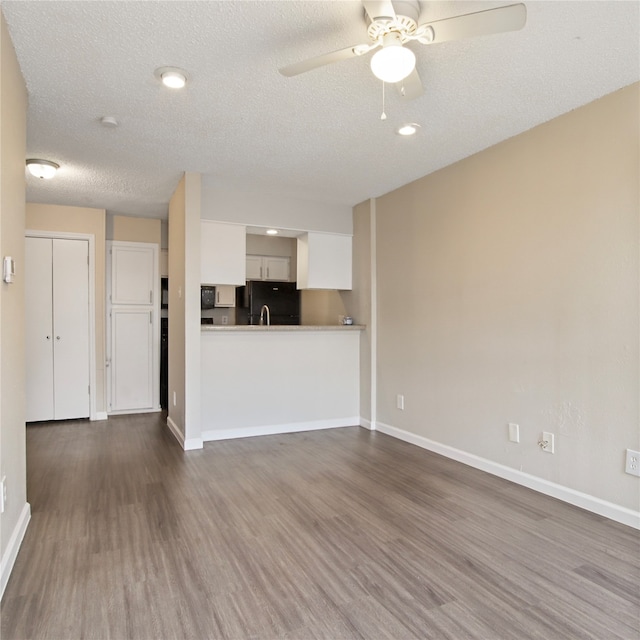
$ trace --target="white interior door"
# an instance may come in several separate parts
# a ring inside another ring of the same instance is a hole
[[[55,419],[90,417],[89,366],[89,270],[88,257],[89,253],[88,240],[53,239],[53,295],[54,367],[54,410]]]
[[[119,411],[153,409],[154,358],[153,353],[153,311],[148,308],[139,308],[114,307],[111,311],[111,411]]]
[[[129,304],[143,305],[148,304],[153,304],[153,294],[155,287],[155,249],[151,246],[141,246],[134,243],[117,243],[113,242],[111,250],[111,301],[112,305]]]
[[[54,404],[53,391],[54,383],[52,305],[52,240],[48,238],[39,238],[27,237],[25,243],[25,326],[26,348],[26,421],[54,420]]]

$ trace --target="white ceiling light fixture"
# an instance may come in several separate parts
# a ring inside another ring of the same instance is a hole
[[[174,89],[180,89],[185,87],[188,79],[187,73],[183,70],[175,67],[161,67],[155,70],[154,74],[162,83],[166,87]]]
[[[408,123],[401,126],[396,129],[396,133],[401,136],[406,136],[404,137],[415,135],[420,128],[420,125],[415,123]]]
[[[58,163],[40,159],[26,159],[26,167],[33,176],[42,179],[50,179],[54,177],[59,167]]]
[[[119,124],[116,118],[112,116],[105,116],[100,119],[100,122],[104,127],[109,128],[114,128],[118,127]]]
[[[378,51],[372,56],[370,64],[373,74],[379,79],[387,83],[394,83],[399,82],[409,76],[415,68],[416,58],[414,53],[409,49],[402,46],[402,40],[400,34],[396,32],[387,33],[383,38],[383,48]]]
[[[276,229],[268,229],[266,232],[267,235],[278,235],[279,231]]]

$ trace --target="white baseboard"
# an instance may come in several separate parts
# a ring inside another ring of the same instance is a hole
[[[199,438],[185,439],[184,436],[174,421],[169,417],[167,417],[167,424],[171,432],[184,450],[188,450],[203,449],[203,439]]]
[[[375,430],[375,426],[371,421],[366,419],[362,417],[360,417],[359,425],[364,428],[371,431]]]
[[[108,416],[107,412],[106,412],[100,411],[102,412],[96,412],[92,418],[90,419],[93,421],[104,421],[108,420]]]
[[[630,526],[636,529],[640,529],[640,512],[595,497],[492,461],[391,426],[377,421],[376,426],[378,431],[491,474],[497,476],[584,509],[620,523]]]
[[[203,442],[204,442],[202,438],[192,438],[184,440],[183,449],[186,451],[190,450],[203,449]]]
[[[360,424],[360,417],[352,417],[330,420],[309,421],[304,422],[241,428],[202,431],[202,441],[213,441],[240,438],[290,433],[352,426],[356,426]]]
[[[159,406],[155,408],[134,409],[124,410],[115,410],[109,411],[107,415],[115,415],[113,416],[122,415],[146,414],[148,413],[157,413],[163,411]]]
[[[17,556],[20,547],[28,526],[31,515],[29,503],[25,503],[17,523],[12,533],[8,544],[1,560],[0,579],[0,598],[2,598]]]

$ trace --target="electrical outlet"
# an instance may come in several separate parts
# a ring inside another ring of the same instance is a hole
[[[224,315],[223,317],[222,315],[222,325],[227,325],[228,323],[228,316]]]
[[[640,452],[629,449],[627,449],[626,453],[625,472],[632,475],[640,476]]]
[[[554,434],[550,432],[543,432],[541,438],[538,443],[540,447],[543,452],[551,453],[551,454],[555,453],[555,449]]]
[[[397,401],[396,406],[397,404],[397,409],[402,410],[404,410],[404,395],[398,393],[397,397]]]
[[[519,429],[519,425],[515,423],[509,423],[508,428],[509,440],[512,442],[519,443],[520,441]]]

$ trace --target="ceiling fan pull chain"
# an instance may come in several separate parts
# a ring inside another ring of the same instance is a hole
[[[382,113],[380,119],[382,120],[386,120],[387,116],[385,112],[385,83],[383,80],[382,85]]]

